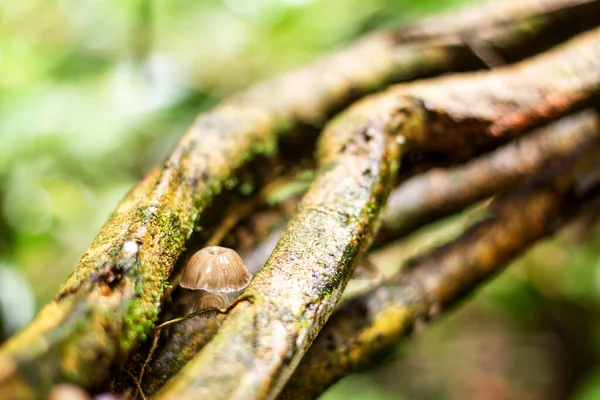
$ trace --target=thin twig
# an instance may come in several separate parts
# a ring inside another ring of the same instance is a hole
[[[138,392],[142,398],[142,400],[147,400],[147,399],[142,389],[138,380],[130,371],[126,370],[125,372],[130,376],[137,388]]]

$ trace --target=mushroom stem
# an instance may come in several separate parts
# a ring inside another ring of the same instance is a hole
[[[154,331],[158,332],[161,329],[167,326],[198,316],[211,311],[215,311],[220,314],[226,314],[230,312],[233,308],[243,301],[249,301],[250,303],[254,303],[255,297],[253,294],[243,294],[235,299],[230,305],[223,309],[216,307],[207,307],[187,314],[181,317],[176,318],[172,319],[154,327]]]

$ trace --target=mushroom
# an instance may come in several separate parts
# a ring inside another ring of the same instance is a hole
[[[189,260],[184,270],[180,279],[180,285],[184,288],[195,290],[203,290],[211,292],[234,292],[244,289],[249,283],[252,275],[248,270],[237,252],[229,248],[217,246],[208,246],[196,252]]]

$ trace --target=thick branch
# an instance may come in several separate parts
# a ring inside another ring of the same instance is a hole
[[[587,145],[592,137],[600,134],[595,113],[590,111],[583,114],[567,118],[543,128],[523,138],[510,143],[491,153],[477,158],[461,166],[445,169],[438,168],[421,175],[417,175],[406,181],[397,189],[392,192],[389,198],[379,240],[388,241],[411,232],[427,223],[460,211],[477,202],[516,185],[529,176],[543,169],[556,159],[572,152],[579,147]]]
[[[517,64],[489,71],[456,75],[394,86],[382,93],[370,96],[352,105],[344,114],[333,121],[336,130],[350,129],[357,125],[366,125],[371,114],[385,115],[392,119],[411,101],[408,113],[420,115],[413,120],[414,126],[402,126],[400,133],[408,148],[442,153],[467,158],[496,143],[510,140],[533,128],[587,107],[597,105],[600,93],[597,88],[600,83],[600,28],[584,34],[546,53]],[[345,142],[336,142],[330,154],[345,147]]]
[[[400,234],[419,226],[431,213],[435,216],[446,215],[479,200],[503,191],[518,184],[525,178],[544,169],[555,160],[578,151],[600,137],[600,130],[595,113],[588,111],[560,121],[527,136],[521,140],[509,143],[491,154],[482,156],[463,166],[417,176],[391,192],[382,225],[386,234],[378,238],[377,246],[384,245]],[[182,368],[215,335],[219,325],[199,319],[191,319],[172,326],[164,339],[159,345],[145,371],[144,378],[140,384],[146,396],[151,395]],[[253,215],[246,229],[252,229],[253,224],[264,225],[263,229],[253,230],[250,236],[255,240],[267,237],[272,230],[277,231],[289,217],[289,213],[277,208]],[[165,318],[169,319],[185,314],[193,305],[195,297],[189,290],[179,293]],[[138,356],[128,362],[125,368],[130,372],[137,371],[146,358],[148,348],[143,348]],[[134,387],[128,374],[121,374],[127,386]],[[230,241],[230,245],[244,252],[244,247]],[[259,270],[250,257],[250,270]],[[266,254],[258,264],[262,265],[267,258]],[[254,241],[256,247],[261,248],[261,244]]]
[[[415,325],[436,317],[444,310],[471,292],[508,262],[536,241],[554,232],[571,217],[590,195],[590,185],[582,192],[580,179],[600,158],[600,146],[595,139],[587,149],[554,166],[553,171],[540,173],[519,191],[496,199],[488,208],[486,218],[469,229],[456,239],[441,247],[408,261],[398,273],[374,290],[346,301],[336,310],[303,359],[279,398],[284,399],[313,399],[345,375],[375,363],[401,339],[410,333]],[[597,195],[599,182],[596,178],[594,191]]]
[[[216,336],[191,363],[187,365],[158,397],[163,398],[194,398],[209,394],[221,398],[262,398],[282,384],[307,347],[311,337],[316,334],[337,301],[351,273],[355,257],[363,251],[372,235],[378,210],[386,197],[396,174],[399,145],[396,139],[390,132],[398,128],[385,119],[378,122],[373,115],[372,130],[367,133],[362,128],[342,131],[331,130],[324,133],[319,146],[321,150],[320,169],[313,185],[298,206],[297,214],[293,217],[269,260],[244,293],[254,301],[240,304],[231,312]],[[332,140],[345,142],[349,146],[335,154],[328,153]]]

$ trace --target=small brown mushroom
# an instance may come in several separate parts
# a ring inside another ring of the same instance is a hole
[[[224,294],[222,295],[215,293],[203,292],[200,296],[194,307],[193,311],[195,312],[212,307],[221,309],[225,307],[228,300],[223,297],[228,295]],[[215,311],[208,311],[201,315],[207,318],[215,317],[219,314]]]
[[[186,266],[180,279],[180,285],[184,288],[195,290],[205,290],[211,292],[232,292],[244,289],[249,283],[252,276],[246,267],[238,253],[232,249],[218,246],[208,246],[195,253],[190,259]]]

